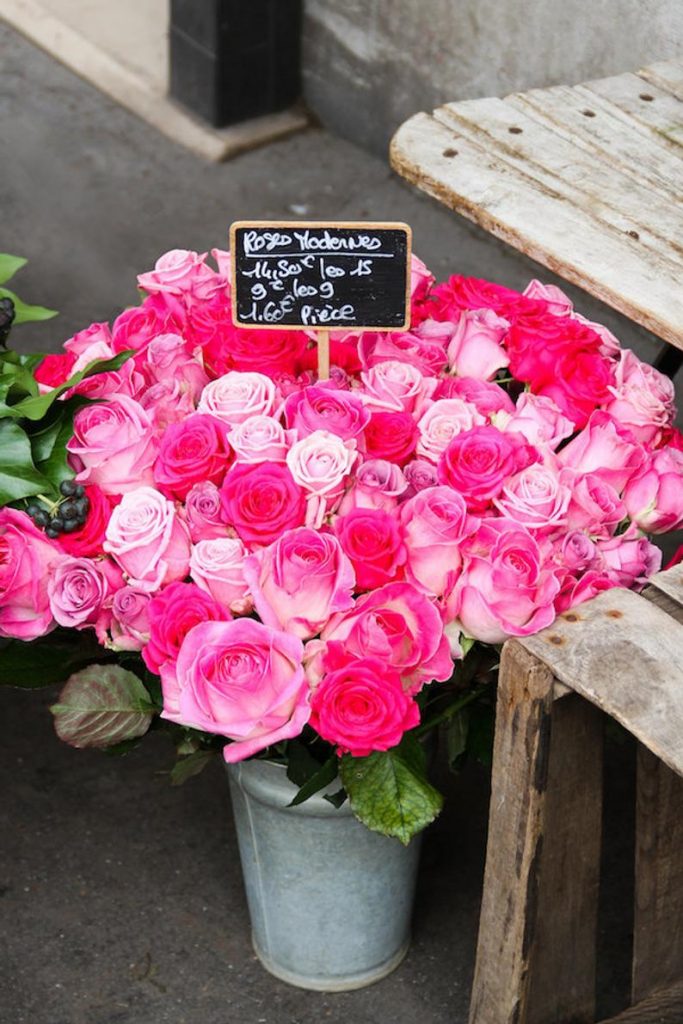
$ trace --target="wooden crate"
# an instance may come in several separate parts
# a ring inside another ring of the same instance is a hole
[[[593,1024],[595,1018],[596,948],[602,817],[602,712],[613,717],[638,740],[632,1008],[611,1019],[609,1024],[683,1024],[683,565],[657,575],[642,596],[622,589],[611,590],[559,617],[549,628],[528,639],[508,641],[503,650],[499,685],[487,856],[470,1024]]]

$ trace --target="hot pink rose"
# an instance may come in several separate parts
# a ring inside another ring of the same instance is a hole
[[[408,554],[407,575],[415,585],[430,594],[440,598],[444,594],[450,577],[458,571],[462,562],[461,548],[464,539],[474,533],[479,525],[479,520],[468,515],[465,501],[460,494],[446,486],[434,486],[421,491],[402,505],[400,511],[400,520],[403,528]]]
[[[406,412],[374,412],[365,431],[365,444],[368,457],[372,459],[385,459],[402,466],[414,455],[419,435],[416,423],[412,415]]]
[[[295,431],[300,439],[318,430],[326,430],[335,434],[343,440],[359,437],[368,423],[370,415],[358,394],[320,383],[291,394],[285,405],[285,416],[288,427]]]
[[[64,556],[57,544],[52,542],[38,529],[24,512],[7,507],[0,509],[0,636],[29,641],[48,633],[55,625],[48,598],[48,581],[51,574]]]
[[[600,473],[584,473],[573,470],[563,470],[560,475],[561,482],[571,488],[572,495],[567,512],[567,529],[572,530],[581,529],[597,536],[611,535],[619,524],[626,516],[626,509],[617,492],[610,484],[604,481]]]
[[[117,317],[112,326],[112,346],[116,353],[131,349],[143,353],[152,338],[165,333],[173,333],[185,336],[186,314],[182,304],[172,296],[158,295],[150,295],[139,306],[127,309]]]
[[[110,640],[106,645],[117,651],[140,651],[149,641],[150,628],[149,615],[149,607],[151,595],[137,588],[124,586],[115,592],[111,607]]]
[[[121,567],[132,585],[150,592],[187,575],[190,555],[190,537],[186,526],[177,515],[173,503],[153,488],[141,487],[125,494],[121,502],[113,511],[107,528],[104,548]]]
[[[500,430],[517,432],[525,437],[529,443],[539,448],[548,447],[554,451],[561,442],[571,436],[575,430],[574,424],[561,411],[553,399],[528,392],[523,392],[518,399],[515,412],[509,415],[505,412],[494,414],[492,422]]]
[[[68,352],[61,352],[46,355],[34,370],[33,375],[40,388],[41,393],[45,393],[64,383],[72,374],[76,356]]]
[[[260,463],[255,465],[243,464],[233,465],[227,474],[221,492],[222,505],[225,519],[236,531],[245,544],[264,546],[274,541],[286,530],[302,525],[306,515],[306,501],[305,492],[295,481],[288,467],[281,464]]]
[[[429,298],[430,315],[439,320],[457,321],[460,311],[487,309],[507,319],[511,319],[523,312],[546,310],[546,303],[532,300],[513,290],[489,281],[460,275],[452,275],[448,281],[434,287]]]
[[[324,661],[325,675],[312,696],[310,724],[320,736],[336,746],[339,755],[347,753],[357,757],[365,757],[374,750],[385,751],[397,745],[405,732],[419,724],[420,716],[417,704],[403,689],[399,674],[379,658],[354,656],[344,652],[342,644],[332,644],[328,646]]]
[[[108,401],[87,406],[78,410],[74,418],[74,435],[65,446],[79,466],[77,482],[98,485],[105,494],[119,495],[153,482],[152,466],[156,457],[158,444],[152,423],[147,414],[137,402],[125,396],[111,396]]]
[[[628,481],[624,494],[624,501],[629,517],[644,531],[657,534],[679,529],[683,524],[683,453],[673,448],[662,448],[650,455],[641,469]]]
[[[671,427],[675,417],[675,396],[673,382],[653,367],[643,362],[631,350],[623,350],[616,371],[616,383],[610,390],[614,398],[605,406],[605,411],[632,433],[636,440],[645,445],[658,446]]]
[[[642,587],[652,575],[660,570],[662,561],[662,552],[639,533],[636,527],[632,525],[626,533],[603,540],[598,541],[597,546],[605,567],[617,581],[619,586],[627,588]]]
[[[533,464],[509,479],[505,484],[501,493],[493,502],[497,509],[505,516],[540,534],[546,534],[566,525],[567,511],[572,494],[570,488],[563,484],[556,473],[541,464]]]
[[[108,559],[75,558],[66,556],[55,568],[48,584],[48,591],[51,611],[57,623],[63,627],[80,629],[90,626],[95,627],[99,637],[105,633],[111,619],[111,606],[114,592],[124,584],[121,569]]]
[[[227,536],[227,524],[223,514],[220,491],[214,484],[208,481],[203,481],[194,485],[189,492],[185,501],[185,517],[193,543],[211,538]]]
[[[197,413],[180,422],[170,425],[164,433],[153,470],[155,483],[167,496],[183,500],[195,484],[206,480],[217,485],[221,484],[232,457],[222,424],[212,416]]]
[[[365,407],[372,412],[407,412],[416,418],[420,415],[437,384],[436,377],[427,377],[415,366],[396,360],[387,360],[376,365],[360,374],[363,382],[362,399]]]
[[[285,462],[287,453],[297,436],[297,431],[285,430],[276,418],[263,415],[254,415],[243,421],[228,433],[228,439],[234,451],[236,461],[243,463],[276,462]]]
[[[106,528],[110,517],[114,501],[102,492],[99,487],[92,485],[85,488],[85,495],[89,502],[89,509],[85,523],[81,528],[70,533],[61,533],[57,539],[58,544],[67,553],[76,557],[92,556],[102,554]]]
[[[444,633],[443,622],[434,604],[411,584],[403,582],[393,582],[359,598],[353,610],[335,615],[322,631],[321,638],[324,642],[341,641],[347,652],[358,657],[377,657],[400,674],[405,691],[414,693],[427,683],[435,680],[444,681],[451,677],[453,665],[448,641]]]
[[[396,517],[380,509],[355,508],[334,522],[334,530],[343,550],[350,560],[355,572],[357,590],[369,590],[383,585],[397,578],[406,560],[406,551]]]
[[[188,633],[182,644],[177,663],[177,712],[164,710],[161,716],[191,727],[225,736],[235,741],[224,748],[224,758],[231,763],[239,761],[275,743],[298,735],[310,717],[309,690],[302,668],[303,645],[298,638],[249,619],[237,619],[230,622],[211,622],[198,625]]]
[[[417,445],[417,453],[437,464],[441,456],[455,436],[476,426],[484,425],[486,421],[474,405],[459,398],[440,399],[431,403],[418,422],[419,439]]]
[[[273,381],[262,373],[232,371],[208,384],[203,390],[198,407],[199,412],[209,414],[232,427],[255,415],[268,416],[273,412],[276,400],[276,390]]]
[[[471,511],[484,511],[501,492],[508,479],[537,459],[537,453],[517,434],[504,434],[492,426],[480,426],[461,433],[454,438],[442,455],[438,467],[440,482],[454,488],[463,495]]]
[[[553,604],[561,585],[552,570],[545,562],[539,545],[528,531],[510,520],[491,518],[483,521],[479,531],[472,539],[460,573],[447,597],[445,612],[447,622],[456,621],[466,635],[490,644],[502,643],[508,636],[528,636],[549,625],[556,618]]]
[[[643,466],[646,458],[646,452],[629,431],[624,429],[609,415],[603,411],[596,411],[590,418],[586,427],[562,449],[558,456],[560,464],[583,474],[594,473],[621,493],[629,479]]]
[[[142,651],[142,657],[148,669],[158,675],[164,666],[170,666],[173,675],[181,646],[189,631],[200,623],[208,622],[229,621],[232,617],[226,608],[192,583],[174,582],[152,598],[147,609],[149,625],[149,639]]]
[[[339,514],[345,514],[354,507],[371,508],[379,508],[389,511],[396,507],[401,496],[406,492],[408,485],[406,478],[398,466],[385,460],[377,459],[369,459],[356,469],[354,484],[345,494],[338,508]]]
[[[498,370],[508,365],[509,359],[501,343],[510,326],[508,321],[498,316],[490,309],[463,311],[458,318],[455,332],[447,350],[448,364],[451,371],[459,376],[491,381]]]
[[[229,308],[218,314],[212,314],[210,308],[198,306],[191,317],[194,337],[204,345],[204,357],[205,365],[211,376],[219,377],[229,371],[256,372],[272,376],[283,373],[296,374],[300,360],[310,340],[308,335],[301,331],[239,329],[231,323]]]
[[[237,538],[223,536],[201,540],[193,547],[190,562],[190,574],[197,585],[224,606],[236,614],[245,614],[252,610],[253,604],[245,574],[245,561],[248,553],[241,541]]]
[[[288,531],[272,545],[249,557],[245,564],[245,573],[260,617],[266,624],[283,629],[304,640],[317,634],[335,612],[345,611],[353,606],[352,594],[355,578],[351,564],[334,536],[304,527]]]

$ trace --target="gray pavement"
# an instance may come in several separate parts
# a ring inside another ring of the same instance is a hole
[[[445,781],[448,809],[426,837],[416,908],[413,947],[406,961],[390,978],[364,991],[331,996],[302,992],[274,980],[263,971],[252,953],[225,779],[218,765],[178,790],[167,783],[172,750],[156,735],[124,759],[70,750],[56,741],[47,708],[55,692],[1,691],[0,814],[0,1024],[314,1024],[465,1024],[483,866],[487,794],[486,773],[476,767]],[[76,329],[112,316],[136,299],[135,277],[167,249],[225,246],[232,219],[290,217],[292,206],[304,206],[309,219],[401,219],[413,225],[416,251],[440,278],[457,270],[520,287],[534,275],[556,279],[400,183],[383,162],[322,131],[312,130],[222,165],[209,165],[163,138],[4,27],[0,26],[1,250],[24,255],[31,261],[15,282],[21,296],[62,310],[52,323],[21,328],[13,337],[25,349],[54,350]],[[646,334],[591,300],[568,288],[583,313],[609,324],[622,340],[650,357],[656,348]],[[599,978],[606,1009],[624,980],[624,958],[609,915],[602,918],[608,956]],[[617,789],[631,777],[623,766],[616,769]]]

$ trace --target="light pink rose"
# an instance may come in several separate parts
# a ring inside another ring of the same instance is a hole
[[[435,486],[424,489],[400,506],[400,520],[408,553],[407,576],[417,587],[437,597],[444,595],[449,578],[458,572],[462,563],[461,549],[463,540],[474,533],[481,522],[468,514],[465,502],[460,494],[446,486]]]
[[[616,383],[608,389],[615,398],[605,406],[605,411],[632,433],[635,439],[645,445],[658,446],[673,424],[675,416],[675,395],[673,382],[653,367],[642,361],[630,350],[623,350],[616,371]]]
[[[108,559],[99,560],[67,556],[56,566],[48,584],[48,592],[51,611],[57,623],[63,627],[80,629],[94,626],[99,636],[103,636],[111,619],[111,606],[114,592],[124,584],[121,569]]]
[[[535,300],[543,300],[547,305],[547,312],[557,316],[569,315],[572,311],[573,307],[571,300],[557,286],[545,284],[535,279],[533,279],[524,290],[522,294],[526,297]]]
[[[498,412],[507,412],[514,415],[515,406],[508,394],[497,384],[472,378],[450,377],[443,378],[434,396],[438,399],[447,398],[460,398],[475,405],[480,414],[489,417]]]
[[[151,340],[146,352],[145,369],[152,383],[178,384],[182,392],[188,392],[194,405],[198,400],[202,390],[210,380],[195,352],[191,352],[183,337],[177,334],[166,333],[157,336]]]
[[[571,489],[572,495],[567,511],[567,529],[572,530],[585,530],[592,535],[599,536],[611,535],[619,524],[626,516],[626,508],[617,491],[597,473],[583,473],[572,470],[561,470],[560,481]]]
[[[447,623],[456,621],[465,634],[486,643],[499,644],[510,636],[528,636],[549,625],[556,618],[553,603],[561,585],[550,567],[546,565],[540,546],[529,531],[510,520],[490,518],[483,521],[479,530],[472,539],[460,573],[446,599],[445,614]]]
[[[257,372],[242,372],[233,370],[206,385],[202,393],[197,411],[212,415],[233,427],[256,415],[269,416],[273,412],[276,401],[276,388],[270,377]]]
[[[604,482],[608,483],[621,493],[629,479],[643,466],[646,458],[646,452],[629,431],[622,428],[620,424],[604,411],[598,410],[592,414],[585,428],[562,449],[558,456],[561,465],[583,473],[596,473]]]
[[[609,329],[601,324],[591,321],[580,313],[572,312],[570,318],[579,322],[593,331],[599,336],[600,342],[599,350],[602,355],[611,357],[618,358],[621,351],[621,346],[619,341]]]
[[[298,436],[295,430],[285,430],[275,417],[263,415],[255,415],[248,418],[233,428],[228,434],[228,440],[235,453],[235,461],[247,463],[272,462],[285,462],[287,453]]]
[[[240,761],[275,743],[298,735],[310,717],[309,690],[302,668],[303,644],[298,638],[249,619],[237,619],[227,622],[203,622],[191,629],[183,640],[176,665],[178,713],[163,711],[162,717],[204,731],[225,736],[235,741],[224,748],[224,758],[231,763]]]
[[[595,597],[599,594],[618,586],[616,576],[601,567],[590,569],[577,579],[574,575],[568,574],[562,582],[562,587],[555,601],[555,607],[557,614],[561,614],[582,603]]]
[[[286,463],[295,482],[303,489],[307,496],[306,525],[319,527],[327,513],[331,511],[343,492],[345,484],[357,458],[355,439],[344,440],[327,431],[317,430],[294,444],[287,454]]]
[[[598,541],[597,546],[605,567],[620,586],[627,588],[642,587],[652,575],[661,569],[662,552],[639,533],[637,528],[631,524],[626,533],[604,540]]]
[[[353,606],[352,592],[355,584],[355,571],[336,538],[332,535],[303,527],[286,532],[277,542],[250,555],[245,562],[245,575],[253,595],[257,612],[266,624],[283,629],[302,639],[309,639],[317,634],[335,612],[345,611]]]
[[[48,583],[51,573],[65,556],[57,544],[49,540],[43,532],[36,527],[26,513],[5,506],[0,511],[0,636],[29,641],[48,633],[55,626],[48,595]]]
[[[167,293],[173,295],[179,295],[192,292],[204,279],[216,276],[214,271],[205,265],[206,253],[202,254],[187,250],[175,249],[164,254],[156,261],[154,270],[138,275],[137,281],[140,288],[149,293]]]
[[[353,485],[344,495],[338,509],[339,514],[345,514],[354,507],[379,508],[389,512],[398,505],[399,498],[407,491],[408,483],[400,467],[388,461],[380,459],[369,459],[357,468]]]
[[[453,398],[451,399],[440,399],[429,404],[426,410],[418,422],[420,437],[417,444],[417,454],[437,463],[443,453],[455,436],[462,432],[485,423],[485,417],[479,413],[474,405],[462,399]]]
[[[222,605],[236,614],[244,614],[251,611],[253,604],[245,574],[246,549],[239,538],[224,536],[201,540],[193,547],[190,560],[190,574],[197,585]]]
[[[178,381],[167,381],[162,383],[157,383],[146,389],[139,397],[139,402],[150,418],[156,432],[161,435],[168,426],[183,421],[195,412],[195,406],[191,391],[184,389]]]
[[[436,377],[425,377],[417,367],[397,360],[389,360],[379,363],[360,374],[364,387],[360,393],[365,407],[372,412],[395,411],[406,411],[418,418],[437,384]]]
[[[63,348],[77,357],[87,350],[94,344],[100,342],[104,342],[106,346],[111,347],[112,343],[112,337],[109,325],[105,322],[92,323],[88,328],[78,332],[64,342]]]
[[[574,574],[586,571],[593,568],[601,566],[602,562],[596,545],[587,534],[579,530],[574,530],[560,536],[554,544],[554,560],[556,564]]]
[[[567,511],[572,494],[570,488],[563,484],[556,473],[542,464],[533,464],[510,478],[504,486],[502,492],[493,502],[501,514],[520,523],[528,529],[544,534],[549,533],[565,525],[567,520]]]
[[[344,390],[329,381],[309,386],[289,395],[285,405],[285,416],[288,427],[292,428],[300,439],[316,430],[323,429],[328,430],[344,440],[359,437],[369,422],[370,414],[364,406],[360,394]]]
[[[491,380],[499,369],[503,368],[509,364],[509,359],[501,343],[510,327],[509,322],[488,309],[462,311],[456,326],[456,331],[448,346],[447,354],[449,369],[458,376],[486,380]]]
[[[110,640],[106,645],[116,651],[140,651],[149,641],[150,627],[148,606],[151,600],[151,594],[134,587],[123,586],[114,593],[111,608]]]
[[[403,333],[393,332],[385,334],[364,333],[359,337],[358,354],[364,368],[368,369],[386,360],[396,360],[416,367],[427,376],[436,376],[446,367],[446,354],[441,340],[442,331],[436,340],[429,336],[429,328],[424,326],[430,321],[426,321],[412,331]]]
[[[553,399],[528,392],[523,392],[517,401],[515,413],[509,414],[505,412],[493,413],[492,422],[499,430],[521,433],[532,445],[540,448],[547,447],[554,451],[562,441],[571,436],[575,430],[573,422],[564,416]]]
[[[420,301],[425,298],[435,279],[422,260],[413,254],[411,254],[411,266],[410,270],[411,292],[411,301]]]
[[[657,534],[679,529],[683,524],[683,452],[670,447],[657,450],[648,457],[642,468],[629,481],[624,492],[624,501],[629,517],[644,531]]]
[[[185,500],[185,517],[193,543],[213,538],[228,536],[228,528],[223,512],[220,492],[216,485],[208,481],[203,481],[194,485],[189,492]]]
[[[148,592],[153,592],[172,581],[184,578],[188,573],[190,553],[190,539],[187,527],[177,514],[173,503],[154,488],[144,486],[126,493],[119,505],[114,508],[106,530],[106,537],[103,547],[122,568],[130,584]]]
[[[152,467],[157,454],[158,443],[152,422],[143,408],[136,401],[120,394],[100,403],[89,405],[78,410],[74,418],[74,435],[65,445],[79,469],[76,479],[80,483],[98,485],[105,494],[124,494],[141,486],[153,483]]]
[[[346,651],[359,657],[377,657],[399,673],[406,692],[415,693],[428,682],[448,680],[453,672],[453,663],[441,616],[433,603],[411,583],[394,581],[359,598],[351,611],[334,615],[321,633],[321,640],[325,643],[336,641],[343,643]]]

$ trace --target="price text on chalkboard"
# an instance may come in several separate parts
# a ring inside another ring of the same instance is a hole
[[[233,321],[240,326],[290,329],[294,327],[328,331],[343,329],[403,330],[410,324],[410,270],[411,228],[402,223],[236,222],[231,229]]]

